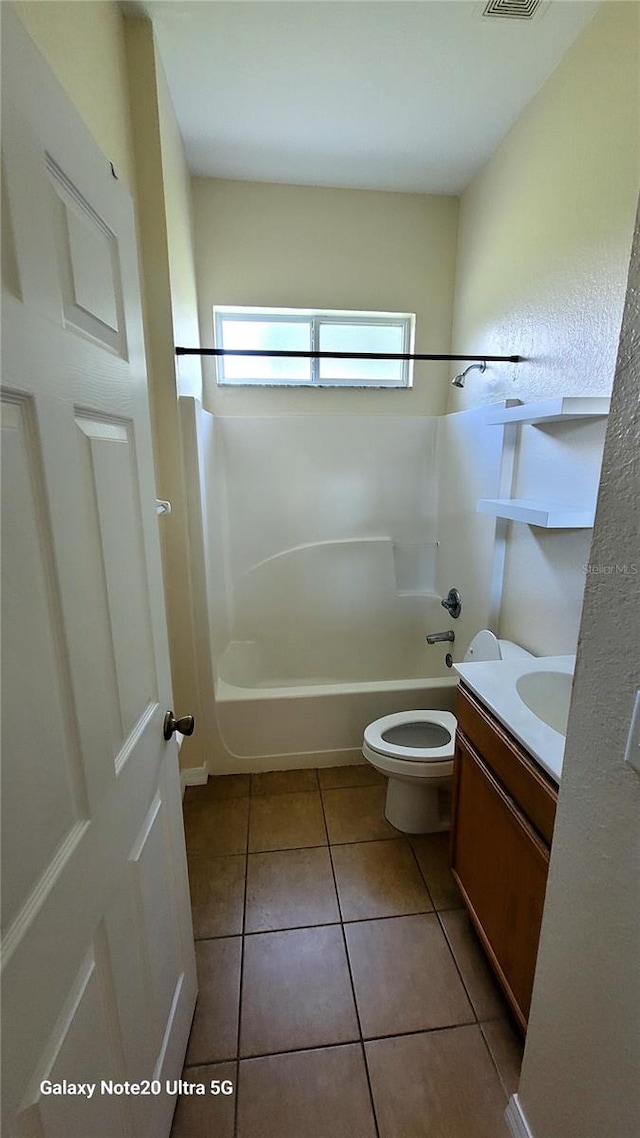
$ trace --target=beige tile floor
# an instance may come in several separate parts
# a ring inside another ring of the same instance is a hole
[[[508,1094],[516,1090],[523,1047],[477,940],[448,867],[448,834],[406,839],[384,819],[385,782],[369,765],[328,769],[227,776],[187,790],[184,809],[199,987],[199,995],[186,1057],[185,1078],[191,1081],[231,1080],[233,1096],[182,1097],[177,1106],[171,1138],[507,1138],[503,1116]]]

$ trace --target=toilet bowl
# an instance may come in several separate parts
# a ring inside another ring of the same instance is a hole
[[[437,710],[415,710],[388,715],[369,724],[365,730],[362,749],[363,756],[379,771],[389,778],[384,816],[396,829],[408,833],[430,833],[448,829],[450,822],[450,789],[457,723],[455,716],[448,712]],[[531,656],[528,652],[512,642],[498,639],[488,630],[482,630],[474,636],[464,658],[466,662],[496,660]]]

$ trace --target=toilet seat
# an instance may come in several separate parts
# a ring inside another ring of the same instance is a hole
[[[380,718],[367,726],[364,733],[364,743],[366,747],[379,756],[419,763],[438,763],[451,760],[454,753],[457,722],[452,713],[436,710],[416,710],[397,713]],[[450,737],[446,742],[439,746],[414,747],[398,744],[382,737],[394,728],[412,725],[432,725],[446,730]]]
[[[385,812],[386,819],[401,832],[415,834],[440,832],[449,828],[451,777],[453,773],[457,721],[453,714],[435,709],[406,711],[380,718],[365,728],[362,749],[363,755],[375,769],[388,778]],[[496,661],[529,656],[525,649],[509,641],[499,639],[489,630],[483,629],[474,636],[464,656],[465,661]],[[442,741],[442,729],[449,733]]]

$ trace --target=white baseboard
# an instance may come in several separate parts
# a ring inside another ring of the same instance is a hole
[[[521,1107],[517,1094],[513,1094],[509,1100],[505,1114],[506,1121],[513,1138],[534,1138]]]
[[[202,766],[185,768],[181,769],[180,776],[182,795],[183,796],[187,786],[194,785],[204,785],[208,780],[208,772],[204,763]]]

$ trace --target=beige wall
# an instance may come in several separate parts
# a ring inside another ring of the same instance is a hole
[[[125,25],[133,136],[136,158],[139,238],[141,259],[146,342],[155,448],[158,496],[172,502],[172,514],[163,518],[160,528],[174,699],[177,714],[195,714],[200,730],[183,744],[180,757],[182,766],[200,766],[206,761],[207,741],[205,705],[210,697],[201,690],[197,660],[197,629],[193,609],[189,531],[178,400],[178,380],[174,350],[177,334],[195,323],[191,223],[186,162],[151,23],[145,19],[126,18]],[[196,369],[192,369],[187,391],[200,395]]]
[[[159,129],[162,167],[162,187],[164,202],[172,311],[173,337],[175,344],[197,345],[199,341],[199,330],[195,270],[191,185],[182,138],[176,118],[163,66],[156,46],[155,50]],[[182,358],[178,365],[177,389],[180,394],[202,398],[202,371],[199,358]]]
[[[485,374],[470,373],[464,392],[451,388],[449,411],[508,396],[528,401],[558,395],[609,393],[611,389],[638,186],[640,123],[638,115],[638,4],[613,2],[605,4],[462,197],[453,338],[454,350],[525,355],[527,361],[517,365],[491,365]],[[573,652],[577,639],[590,531],[550,532],[513,523],[509,531],[500,633],[541,654]],[[575,470],[585,492],[596,482],[604,429],[598,425],[521,430],[515,493],[532,498],[543,481],[561,496]]]
[[[193,182],[196,235],[196,257],[202,344],[212,345],[212,304],[314,307],[417,312],[416,351],[449,352],[454,278],[458,201],[451,197],[319,188],[195,178]],[[205,403],[218,413],[264,413],[334,411],[440,414],[445,407],[447,364],[419,362],[416,366],[414,390],[386,391],[215,388],[212,367],[205,368]]]
[[[640,564],[638,544],[640,489],[637,474],[640,416],[638,393],[640,382],[640,228],[638,224],[608,432],[585,601],[549,881],[519,1098],[534,1138],[629,1138],[640,1133],[640,1085],[638,1079],[638,1015],[640,1007],[638,948],[640,941],[640,776],[623,760],[636,692],[640,689]]]
[[[135,181],[133,147],[130,128],[128,92],[123,24],[118,5],[110,1],[70,2],[63,0],[18,0],[13,7],[76,107],[100,147],[112,162],[119,177],[133,190]]]

